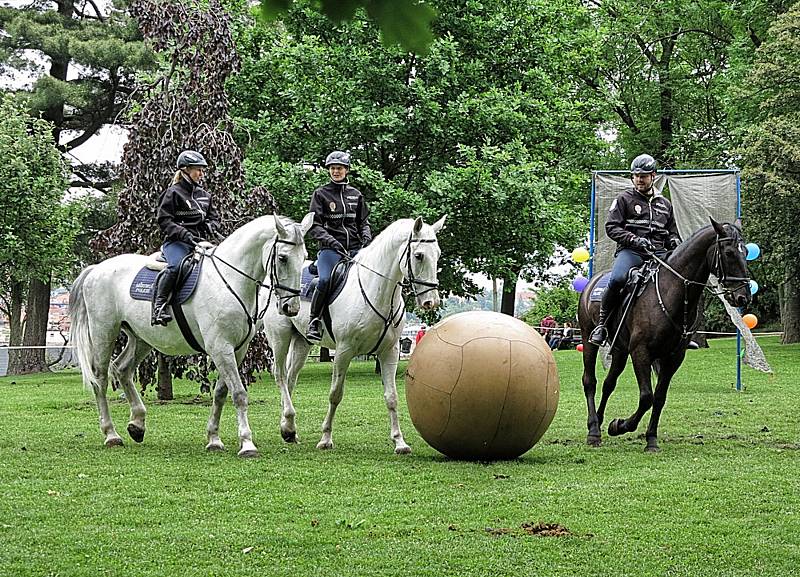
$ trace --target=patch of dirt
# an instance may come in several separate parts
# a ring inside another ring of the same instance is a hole
[[[548,523],[539,522],[535,523],[523,523],[521,526],[526,533],[532,535],[546,537],[553,537],[570,536],[573,534],[565,527],[556,523]]]
[[[483,530],[487,533],[494,536],[507,535],[512,534],[512,529],[508,528],[497,528],[487,527]]]

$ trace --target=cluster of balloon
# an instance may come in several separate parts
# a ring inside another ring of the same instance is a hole
[[[590,255],[587,249],[583,247],[579,247],[574,249],[571,256],[573,261],[577,263],[584,263],[590,259]],[[589,281],[586,277],[579,275],[572,281],[571,285],[574,290],[579,293],[583,291]]]
[[[745,246],[747,252],[746,257],[747,262],[757,259],[760,255],[760,247],[754,243],[747,243]],[[752,329],[756,327],[758,323],[757,317],[753,314],[746,314],[741,318],[749,329]],[[751,295],[755,295],[759,289],[758,283],[754,280],[749,280],[749,288]]]

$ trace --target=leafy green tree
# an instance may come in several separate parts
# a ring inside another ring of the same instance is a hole
[[[744,180],[745,203],[757,217],[747,223],[748,236],[761,246],[764,269],[770,280],[780,287],[780,307],[785,343],[800,343],[800,237],[797,233],[797,221],[800,214],[800,103],[800,4],[796,4],[776,20],[763,44],[758,49],[754,64],[747,78],[745,95],[749,96],[750,110],[750,126],[746,133],[743,150],[745,163]]]
[[[542,289],[538,294],[533,306],[525,312],[522,318],[527,323],[533,326],[540,326],[541,320],[548,315],[552,315],[559,324],[569,322],[574,326],[576,325],[579,294],[572,289],[567,281],[563,281],[557,285]]]
[[[31,118],[9,95],[0,99],[0,278],[4,279],[2,294],[3,311],[10,319],[10,345],[43,346],[47,329],[49,302],[49,282],[52,274],[64,274],[71,264],[73,243],[81,222],[82,206],[79,202],[64,202],[64,194],[67,188],[66,165],[52,141],[52,125],[44,120]],[[40,349],[27,349],[23,351],[12,351],[9,360],[9,373],[14,374],[46,370],[44,351]],[[23,304],[29,292],[34,298],[29,298],[27,308]]]
[[[388,44],[399,44],[407,50],[425,54],[434,38],[429,25],[436,12],[423,1],[415,0],[320,0],[317,5],[320,11],[334,21],[338,22],[352,18],[358,8],[363,8],[381,28],[384,42]],[[270,19],[286,14],[293,0],[261,0],[262,15]]]
[[[578,2],[533,0],[472,2],[436,1],[439,16],[432,24],[438,38],[424,58],[381,44],[378,31],[364,14],[356,11],[352,21],[336,25],[301,1],[277,24],[241,28],[237,41],[243,56],[242,72],[228,85],[243,142],[247,143],[248,166],[287,163],[297,165],[319,163],[331,149],[344,148],[354,153],[354,181],[366,194],[378,229],[393,219],[419,214],[431,218],[450,213],[447,228],[475,235],[488,224],[505,227],[491,247],[507,255],[489,264],[479,251],[491,245],[487,242],[469,242],[445,231],[442,241],[446,256],[440,279],[447,290],[466,295],[477,289],[465,279],[466,262],[482,271],[492,270],[507,280],[542,263],[555,238],[562,234],[537,230],[532,237],[537,246],[512,229],[530,230],[523,221],[532,216],[549,189],[560,207],[578,205],[582,211],[589,205],[581,171],[592,164],[603,144],[596,136],[597,108],[576,75],[592,62],[583,33],[588,16]],[[469,170],[481,172],[483,165],[490,167],[479,190],[472,183],[462,192],[453,188],[465,185]],[[293,191],[304,199],[290,205],[304,207],[312,188],[299,179]],[[506,216],[481,214],[477,208],[494,206],[516,211]],[[490,180],[499,176],[513,188],[502,201],[503,193]],[[492,200],[470,197],[482,191],[498,191]],[[519,160],[524,166],[516,172],[500,164]],[[568,209],[563,220],[574,222],[574,211]],[[504,310],[513,311],[513,294]],[[549,214],[536,222],[542,224],[555,215]],[[260,174],[275,173],[262,167]],[[507,244],[521,242],[517,249]]]

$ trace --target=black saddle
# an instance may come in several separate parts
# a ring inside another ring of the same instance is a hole
[[[655,276],[660,264],[654,260],[648,260],[638,267],[634,267],[629,271],[625,285],[622,290],[623,295],[619,305],[610,313],[606,323],[609,336],[609,342],[627,342],[629,338],[628,330],[624,327],[619,325],[624,321],[623,314],[628,311],[635,302],[643,293],[649,283]],[[600,302],[607,288],[610,272],[605,272],[595,285],[590,296],[590,302]]]
[[[329,290],[328,304],[332,303],[338,296],[341,292],[343,288],[353,264],[353,260],[341,260],[335,267],[331,276]],[[312,299],[319,280],[317,267],[314,261],[307,266],[303,268],[301,279],[301,299],[309,301]]]
[[[187,301],[196,288],[202,266],[202,258],[198,259],[194,258],[195,253],[189,253],[182,261],[180,267],[180,273],[178,277],[171,301],[181,304]],[[143,267],[139,271],[130,285],[129,294],[135,300],[153,301],[158,276],[164,271]],[[166,262],[162,254],[157,260],[161,262]]]

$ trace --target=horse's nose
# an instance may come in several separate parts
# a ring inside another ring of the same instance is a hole
[[[736,304],[738,307],[742,307],[746,306],[749,302],[749,295],[743,295],[741,294],[737,296],[737,300]]]

